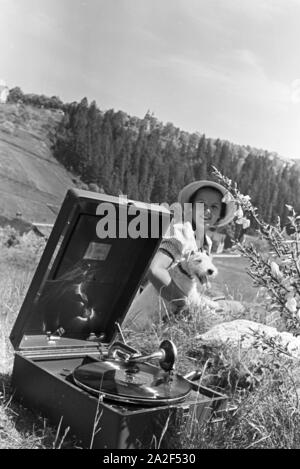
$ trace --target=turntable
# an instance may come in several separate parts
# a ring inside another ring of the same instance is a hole
[[[168,227],[170,213],[162,207],[84,191],[70,190],[66,196],[12,331],[10,339],[16,351],[12,379],[15,398],[21,400],[25,406],[37,410],[50,419],[55,426],[61,422],[62,428],[70,427],[71,434],[76,434],[86,447],[101,448],[129,448],[150,447],[155,435],[158,441],[167,422],[174,422],[186,418],[190,412],[199,420],[209,418],[213,412],[222,410],[227,404],[226,397],[191,381],[192,374],[184,377],[175,372],[176,346],[170,341],[166,340],[161,343],[159,349],[148,355],[143,355],[125,343],[121,328],[122,322],[164,234]],[[148,232],[136,237],[123,235],[132,222],[136,227],[141,220],[148,222]],[[100,226],[107,228],[107,237],[98,231]],[[164,438],[167,446],[168,430]]]
[[[74,382],[79,386],[93,394],[102,396],[109,400],[131,404],[154,405],[162,405],[180,402],[188,395],[191,390],[191,386],[189,382],[182,377],[173,373],[173,369],[177,353],[176,347],[170,340],[164,340],[161,344],[158,352],[145,356],[140,355],[137,353],[128,353],[129,348],[120,343],[115,342],[109,350],[108,357],[111,357],[98,362],[92,362],[75,368],[72,375]],[[160,367],[151,366],[147,361],[154,358],[160,358]],[[115,355],[117,351],[121,352],[119,356]]]

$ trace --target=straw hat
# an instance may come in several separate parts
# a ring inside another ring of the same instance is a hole
[[[217,227],[225,226],[233,220],[237,209],[237,205],[229,191],[219,184],[213,181],[205,180],[201,180],[199,181],[195,181],[189,184],[182,189],[179,194],[178,198],[178,202],[183,206],[184,203],[189,203],[192,197],[199,189],[204,188],[210,188],[218,190],[222,194],[223,198],[222,202],[226,204],[225,216],[218,221],[214,226]]]

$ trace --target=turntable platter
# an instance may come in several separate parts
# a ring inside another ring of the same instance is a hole
[[[128,363],[118,360],[108,360],[101,362],[94,362],[79,366],[73,371],[73,380],[79,386],[92,393],[97,395],[102,394],[108,399],[137,404],[162,405],[168,403],[175,403],[184,399],[191,390],[190,384],[182,377],[174,373],[170,373],[146,363]]]

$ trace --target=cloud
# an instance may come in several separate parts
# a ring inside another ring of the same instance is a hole
[[[293,81],[291,84],[291,92],[290,96],[291,100],[292,103],[296,104],[300,103],[300,80],[299,78],[294,80]]]
[[[250,50],[244,49],[237,49],[230,52],[227,57],[226,66],[227,75],[231,82],[232,86],[234,86],[235,92],[261,102],[264,105],[272,105],[286,106],[290,101],[290,89],[289,84],[281,82],[273,77],[267,75],[263,59]]]
[[[241,13],[249,17],[253,18],[257,21],[265,21],[271,20],[275,17],[280,15],[290,7],[296,6],[300,4],[299,0],[254,0],[248,1],[226,0],[226,2],[221,0],[217,0],[217,3],[222,4],[223,8],[233,13]]]
[[[272,78],[269,78],[265,72],[261,60],[251,50],[241,49],[235,49],[223,55],[222,59],[215,62],[207,62],[197,59],[180,55],[173,55],[163,59],[151,61],[151,66],[159,67],[165,70],[169,69],[169,73],[175,77],[179,77],[186,82],[186,86],[192,86],[196,89],[204,86],[209,88],[211,93],[219,91],[248,102],[251,101],[265,107],[269,106],[286,107],[291,100],[291,92],[289,84],[282,83]]]

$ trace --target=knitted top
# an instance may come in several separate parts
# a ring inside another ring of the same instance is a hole
[[[182,256],[183,248],[184,247],[181,241],[175,237],[169,237],[171,238],[167,238],[163,239],[158,250],[168,255],[173,261],[174,262],[178,261]],[[206,235],[205,234],[204,240],[203,247],[198,250],[203,250],[205,251],[210,255],[212,244],[212,242],[210,238]]]

